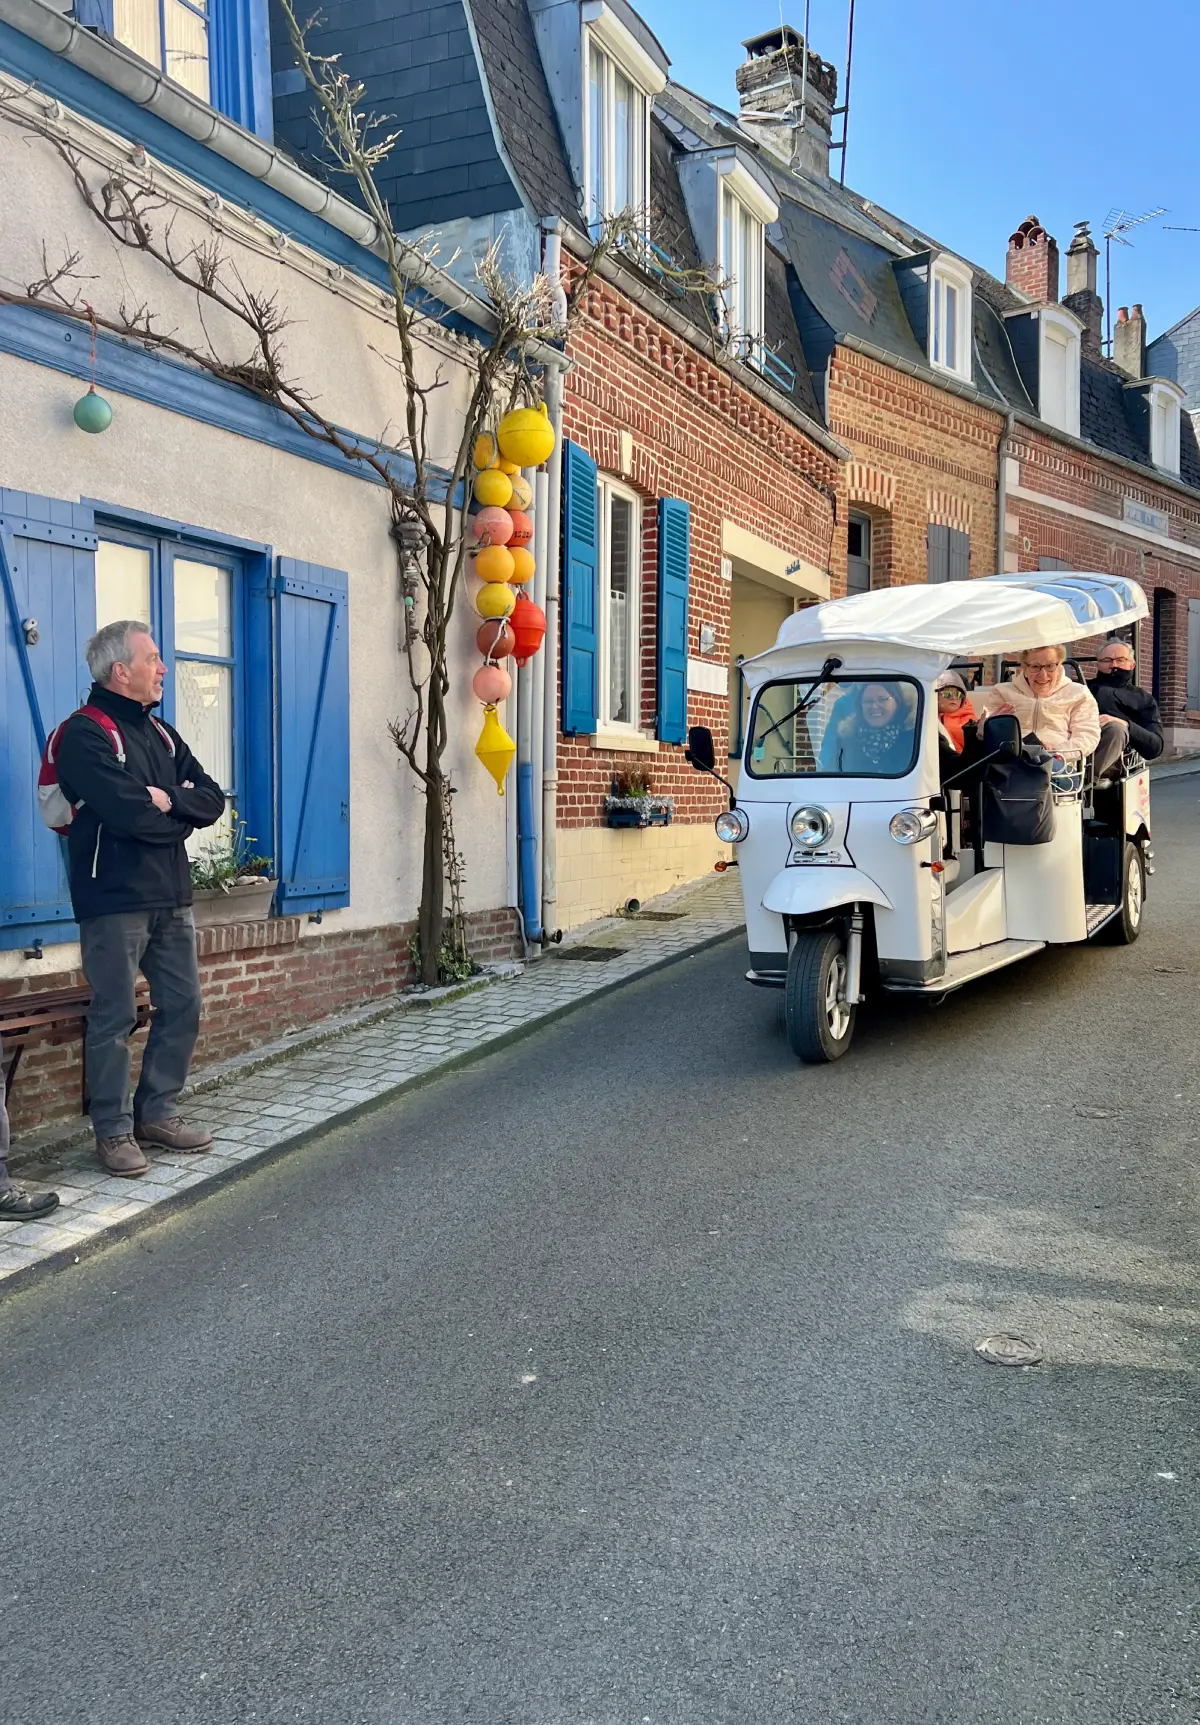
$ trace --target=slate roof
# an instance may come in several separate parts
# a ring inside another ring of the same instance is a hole
[[[572,216],[578,220],[581,204],[580,190],[574,184],[525,0],[465,0],[473,19],[502,145],[536,216]]]
[[[736,116],[672,83],[658,100],[675,134],[698,148],[735,140],[751,150],[774,184],[780,201],[779,229],[789,262],[797,322],[810,368],[816,380],[822,378],[829,349],[838,336],[857,336],[895,358],[929,368],[929,360],[909,321],[893,267],[897,259],[932,250],[961,254],[847,187],[786,168]],[[1021,378],[1005,326],[1004,313],[1027,308],[1029,302],[965,257],[973,273],[973,388],[999,405],[1036,417],[1036,409]],[[1082,440],[1154,472],[1124,374],[1109,358],[1081,355],[1080,412]],[[1181,481],[1200,488],[1200,450],[1191,416],[1180,414]]]

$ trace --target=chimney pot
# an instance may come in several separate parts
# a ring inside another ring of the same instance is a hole
[[[1036,303],[1057,302],[1059,291],[1059,257],[1057,243],[1046,231],[1035,216],[1029,216],[1010,237],[1006,262],[1006,284]]]
[[[1086,220],[1075,223],[1075,232],[1066,255],[1067,290],[1061,303],[1080,319],[1082,324],[1081,343],[1085,351],[1098,356],[1102,350],[1103,304],[1097,292],[1098,251],[1090,235],[1090,225]]]
[[[1112,359],[1127,376],[1135,380],[1142,378],[1145,372],[1146,327],[1141,305],[1135,303],[1131,315],[1127,307],[1119,308],[1117,324],[1113,333]]]

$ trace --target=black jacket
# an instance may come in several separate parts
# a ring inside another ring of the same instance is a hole
[[[71,897],[76,920],[120,912],[181,908],[193,903],[185,842],[195,828],[213,825],[225,811],[225,797],[172,727],[166,727],[176,744],[173,756],[144,706],[94,684],[86,700],[111,716],[122,736],[126,759],[120,764],[108,734],[88,716],[72,715],[62,730],[57,757],[60,787],[73,803],[83,799],[70,827],[67,840]],[[156,808],[145,787],[159,786],[172,800],[169,815]]]
[[[1153,697],[1133,684],[1133,671],[1123,670],[1097,676],[1088,686],[1096,699],[1101,715],[1111,715],[1125,720],[1129,727],[1130,741],[1146,761],[1154,760],[1164,752],[1164,737],[1158,706]]]

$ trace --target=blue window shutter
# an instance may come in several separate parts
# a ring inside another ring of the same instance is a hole
[[[273,139],[273,123],[270,60],[270,36],[267,0],[214,0],[209,9],[210,27],[210,70],[213,106],[249,131],[271,143]],[[111,7],[112,0],[102,0]]]
[[[690,548],[690,512],[688,502],[668,497],[659,500],[658,521],[657,732],[660,742],[682,744],[687,738],[687,661]]]
[[[280,871],[279,908],[289,914],[349,904],[350,834],[350,788],[348,590],[346,573],[285,557],[279,557],[275,599],[278,765],[277,865]]]
[[[40,820],[36,792],[40,755],[48,732],[80,704],[90,684],[82,652],[95,627],[95,532],[91,507],[0,489],[0,603],[4,645],[0,658],[0,720],[4,742],[0,761],[0,950],[26,946],[33,940],[63,941],[75,938],[65,864],[65,846]],[[28,643],[24,625],[31,620],[37,624],[37,644]]]
[[[576,443],[564,442],[563,564],[565,577],[562,591],[563,649],[562,728],[565,734],[591,734],[596,731],[598,716],[598,492],[596,463]]]
[[[970,548],[970,540],[967,534],[955,529],[947,529],[948,549],[948,579],[952,581],[968,580],[970,576],[969,562]]]

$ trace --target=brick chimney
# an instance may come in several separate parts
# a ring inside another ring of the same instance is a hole
[[[1067,292],[1063,297],[1062,304],[1082,321],[1081,345],[1084,351],[1098,356],[1101,351],[1101,336],[1103,325],[1103,303],[1097,292],[1098,251],[1090,235],[1089,222],[1075,223],[1075,232],[1066,256]]]
[[[828,179],[832,113],[837,101],[837,69],[807,49],[802,35],[790,26],[783,25],[743,42],[748,57],[735,73],[741,117],[750,133],[786,165],[822,179]],[[803,75],[807,50],[807,80]]]
[[[1134,303],[1131,314],[1127,307],[1120,307],[1114,332],[1112,358],[1131,380],[1139,380],[1144,376],[1146,336],[1146,327],[1141,304]]]
[[[1059,255],[1056,241],[1048,235],[1035,216],[1025,220],[1009,239],[1006,263],[1006,284],[1036,303],[1057,302],[1059,285]]]

